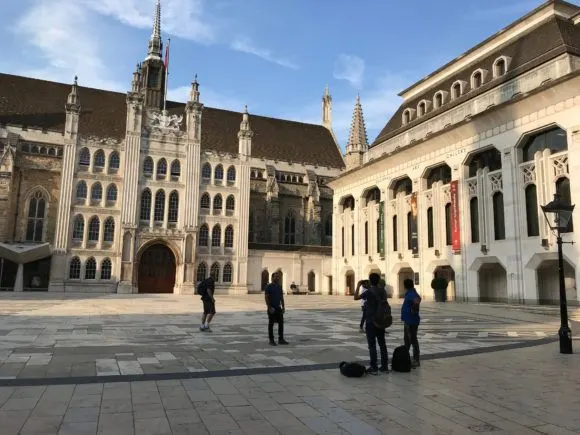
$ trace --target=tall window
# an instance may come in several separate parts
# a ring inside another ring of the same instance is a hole
[[[228,215],[232,215],[234,213],[235,207],[235,199],[233,195],[229,195],[226,200],[226,212]]]
[[[368,244],[368,232],[369,228],[368,221],[366,221],[364,227],[364,235],[365,251],[365,255],[368,254],[368,249],[369,251]]]
[[[82,240],[84,236],[84,217],[81,215],[77,215],[75,218],[73,225],[73,233],[72,237],[73,241],[82,241]]]
[[[412,213],[408,211],[407,216],[407,249],[410,250],[412,249],[412,236],[413,220]]]
[[[410,112],[407,110],[406,110],[403,115],[403,122],[404,124],[408,124],[410,121]]]
[[[428,248],[430,248],[434,247],[434,226],[433,213],[433,209],[434,208],[430,207],[427,210],[427,238]]]
[[[90,219],[89,223],[88,234],[88,241],[94,243],[98,242],[99,238],[100,226],[100,222],[98,216],[94,216]]]
[[[564,177],[559,179],[556,183],[556,192],[560,195],[561,201],[568,205],[571,205],[571,200],[570,183],[569,179]],[[561,232],[566,233],[573,232],[573,218],[571,218],[566,229]]]
[[[478,198],[473,196],[470,201],[470,218],[471,240],[472,243],[479,243],[479,219]]]
[[[494,69],[495,77],[500,77],[506,74],[506,63],[504,59],[503,58],[498,60],[495,64]]]
[[[345,230],[343,226],[341,229],[341,245],[342,257],[345,257]]]
[[[234,166],[230,166],[227,171],[227,183],[230,184],[234,184],[236,179],[236,171]]]
[[[178,180],[180,176],[180,172],[181,170],[180,165],[180,161],[178,160],[174,160],[171,165],[171,170],[170,168],[171,174],[171,178],[174,180]]]
[[[69,279],[80,279],[81,271],[81,262],[79,258],[74,256],[71,260],[69,267]]]
[[[152,197],[150,189],[146,189],[141,193],[140,214],[140,220],[146,221],[150,221],[151,205]]]
[[[441,92],[440,92],[435,95],[435,108],[438,108],[442,106],[443,104],[443,96]]]
[[[255,240],[255,229],[254,216],[252,212],[249,213],[248,232],[249,233],[248,240],[252,244]]]
[[[475,89],[480,88],[483,82],[482,74],[481,72],[477,72],[473,75],[472,82],[472,88]]]
[[[96,279],[96,271],[97,267],[95,259],[93,257],[89,258],[85,264],[85,279]]]
[[[173,224],[177,223],[178,219],[179,201],[178,191],[172,191],[170,194],[169,198],[169,202],[168,219],[169,223]]]
[[[333,215],[329,214],[326,219],[325,222],[325,236],[328,237],[332,237],[332,216]]]
[[[426,112],[426,106],[425,102],[420,102],[418,106],[418,116],[423,116]]]
[[[80,150],[79,157],[79,165],[81,168],[86,170],[90,165],[90,159],[91,159],[89,150],[87,148],[83,148]]]
[[[226,263],[223,270],[223,283],[230,283],[232,282],[233,272],[232,264],[230,263]]]
[[[145,177],[151,177],[153,174],[154,166],[153,159],[150,157],[146,157],[144,161],[143,168],[143,173]]]
[[[224,171],[223,170],[223,166],[220,164],[216,166],[214,174],[214,179],[216,184],[221,184],[223,180]]]
[[[221,228],[219,224],[217,224],[213,227],[212,232],[212,247],[219,247],[221,244]]]
[[[211,202],[209,194],[207,192],[203,194],[200,201],[200,208],[202,209],[209,210],[210,208],[210,202]]]
[[[209,230],[207,224],[203,224],[200,228],[199,232],[198,241],[199,246],[202,246],[207,247],[209,244]]]
[[[102,185],[98,182],[91,187],[91,203],[94,204],[99,204],[102,200],[103,192]]]
[[[155,199],[154,214],[154,222],[160,223],[164,221],[165,205],[165,194],[164,190],[160,189],[156,193]]]
[[[233,248],[234,240],[234,233],[233,226],[229,225],[230,226],[226,227],[224,238],[224,243],[226,248]]]
[[[539,221],[538,210],[537,189],[534,184],[531,184],[526,187],[525,192],[525,204],[526,208],[527,228],[527,235],[530,237],[539,236]]]
[[[290,210],[287,215],[285,219],[284,226],[284,244],[291,245],[296,244],[296,221],[294,211]]]
[[[376,253],[380,253],[381,243],[380,236],[381,232],[380,223],[380,219],[377,219],[376,222]]]
[[[452,98],[459,98],[461,95],[461,84],[459,83],[455,83],[452,87]]]
[[[493,196],[492,200],[493,202],[493,210],[494,228],[494,232],[495,240],[505,240],[505,228],[504,209],[503,194],[500,192],[496,192]]]
[[[109,173],[115,173],[119,170],[120,164],[120,157],[118,152],[114,151],[110,154],[109,159]]]
[[[196,276],[196,281],[200,282],[206,279],[207,273],[207,267],[206,263],[203,262],[198,265]]]
[[[110,184],[107,188],[106,199],[107,203],[113,204],[116,203],[117,199],[118,192],[117,188],[115,184]]]
[[[206,182],[210,180],[211,178],[212,169],[210,164],[209,163],[205,163],[202,167],[202,179]]]
[[[214,198],[213,205],[213,213],[217,215],[222,213],[223,203],[221,194],[217,194]]]
[[[77,184],[76,193],[76,197],[77,203],[83,203],[83,205],[86,201],[88,189],[87,190],[87,185],[85,181],[81,181]]]
[[[104,280],[110,280],[112,276],[112,264],[110,259],[108,258],[107,258],[102,261],[101,266],[101,273],[100,278]]]
[[[355,228],[354,223],[351,227],[351,255],[354,256],[355,254]]]
[[[392,219],[393,224],[392,225],[392,229],[393,247],[393,251],[398,251],[398,234],[397,221],[397,217],[395,214]]]
[[[445,206],[445,223],[446,245],[451,247],[452,243],[452,231],[451,224],[452,226],[451,213],[451,203],[447,203]]]
[[[210,276],[213,277],[214,281],[217,283],[219,282],[220,274],[220,267],[219,263],[216,262],[212,264],[210,271]]]
[[[95,171],[101,171],[104,169],[106,160],[105,155],[103,150],[97,150],[94,156],[94,165],[93,167]]]
[[[29,201],[28,218],[27,222],[26,241],[40,242],[43,240],[44,224],[46,213],[46,201],[41,192],[37,191],[32,196]]]
[[[108,243],[112,243],[114,240],[115,227],[115,223],[114,218],[111,217],[107,218],[104,224],[104,242]]]
[[[158,161],[157,166],[157,173],[156,175],[157,179],[165,179],[167,174],[167,161],[163,158]]]

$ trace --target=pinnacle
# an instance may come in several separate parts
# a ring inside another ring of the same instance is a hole
[[[351,151],[364,152],[368,149],[368,142],[362,107],[360,101],[360,95],[357,95],[355,106],[354,108],[349,137],[347,145],[347,149]]]

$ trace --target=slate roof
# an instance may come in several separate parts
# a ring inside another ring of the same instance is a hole
[[[438,83],[420,95],[403,103],[393,115],[378,135],[371,146],[381,143],[423,122],[471,99],[566,52],[580,56],[580,29],[576,28],[571,21],[559,16],[555,16],[540,24],[514,41],[499,48],[483,59],[470,65],[446,80]],[[450,101],[448,96],[446,101],[441,107],[436,109],[432,106],[428,113],[403,125],[402,116],[405,109],[410,108],[416,109],[419,102],[424,99],[432,102],[435,94],[440,90],[450,92],[452,84],[459,79],[467,83],[465,93],[459,98]],[[506,75],[496,79],[492,79],[494,60],[504,55],[512,58]],[[488,76],[484,84],[476,89],[470,90],[471,77],[472,73],[479,68],[487,70]]]
[[[250,115],[250,122],[254,135],[252,143],[252,157],[311,164],[336,168],[344,168],[344,162],[337,146],[329,130],[322,126],[254,115]],[[0,73],[0,124],[40,128],[52,131],[64,132],[65,123],[65,104],[72,85]],[[81,115],[79,125],[79,133],[84,136],[111,137],[121,140],[125,138],[126,110],[126,94],[78,86],[81,105]],[[242,113],[205,107],[202,116],[202,149],[238,154],[238,134]],[[166,106],[171,113],[183,113],[186,105],[169,101]]]

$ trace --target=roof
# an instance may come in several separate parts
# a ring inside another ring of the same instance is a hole
[[[436,84],[420,95],[403,103],[393,115],[374,141],[372,147],[397,135],[479,95],[528,71],[566,52],[580,55],[580,30],[569,20],[558,16],[554,16],[531,30],[514,41],[497,49],[484,58],[470,65],[461,71],[444,81]],[[435,93],[442,89],[449,92],[453,83],[458,80],[466,81],[469,87],[471,75],[475,70],[482,68],[492,73],[494,61],[501,56],[508,56],[511,60],[507,73],[500,78],[487,82],[482,86],[474,90],[470,90],[459,98],[447,102],[441,107],[437,109],[431,109],[426,115],[414,119],[403,126],[403,111],[408,108],[416,108],[421,100],[433,101]]]
[[[252,157],[284,161],[289,161],[336,168],[344,168],[344,163],[340,151],[329,130],[322,126],[254,115],[250,115],[250,124],[254,134],[252,141]],[[71,89],[71,85],[0,73],[0,124],[40,128],[52,131],[64,132],[65,120],[65,104]],[[79,134],[83,136],[110,137],[123,141],[126,130],[126,94],[78,86],[81,105],[81,114],[79,124]],[[202,149],[234,154],[238,153],[238,133],[243,113],[207,107],[204,107],[202,118],[202,130],[201,141]],[[185,103],[167,102],[167,108],[172,113],[184,113]]]

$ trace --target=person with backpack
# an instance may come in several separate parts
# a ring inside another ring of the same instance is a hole
[[[405,279],[403,284],[406,291],[403,304],[401,310],[401,319],[404,324],[404,343],[405,347],[409,352],[411,345],[413,348],[413,367],[420,367],[420,350],[417,335],[420,322],[420,308],[421,298],[414,287],[414,283],[412,279]]]
[[[200,282],[197,288],[197,291],[200,296],[203,303],[203,312],[202,321],[199,329],[203,332],[211,332],[210,323],[214,316],[216,312],[215,307],[215,300],[214,296],[215,286],[214,278],[210,276],[210,277]]]
[[[272,275],[272,282],[265,287],[265,300],[267,308],[268,320],[268,328],[269,342],[271,346],[276,346],[277,344],[274,337],[273,327],[274,323],[278,323],[278,344],[283,345],[288,345],[288,342],[284,338],[284,316],[285,310],[284,293],[280,284],[280,274],[277,272]]]
[[[372,272],[369,276],[370,288],[362,294],[360,294],[360,287],[357,287],[354,296],[355,300],[365,299],[366,335],[369,349],[370,359],[370,366],[367,370],[367,374],[378,375],[379,371],[384,373],[388,373],[388,353],[385,338],[385,329],[391,325],[392,321],[390,306],[388,305],[386,290],[378,286],[380,279],[380,275]],[[381,354],[381,364],[380,368],[378,367],[376,343],[378,343]]]

